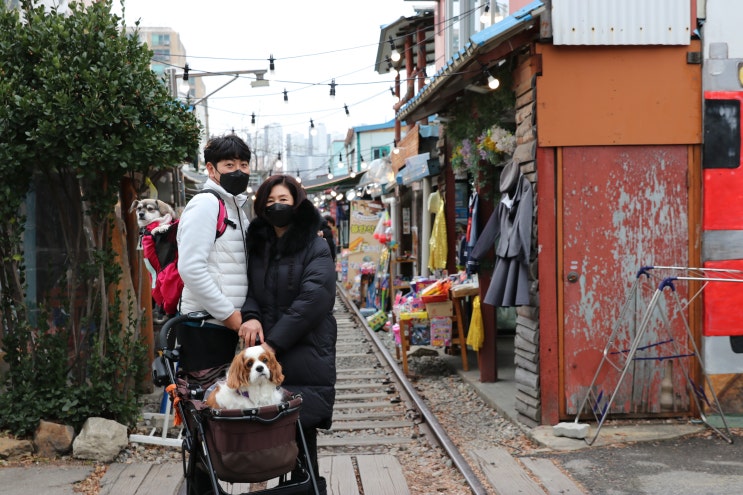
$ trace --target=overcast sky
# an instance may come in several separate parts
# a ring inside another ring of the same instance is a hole
[[[421,4],[402,0],[376,0],[369,2],[350,0],[293,0],[275,1],[253,0],[125,0],[125,18],[128,26],[140,19],[142,26],[171,28],[179,33],[185,47],[191,72],[268,69],[268,58],[272,53],[276,61],[276,72],[268,75],[270,86],[252,89],[249,78],[241,78],[220,90],[208,99],[210,134],[220,134],[228,131],[250,129],[250,114],[255,113],[258,127],[279,122],[286,132],[306,132],[311,118],[316,124],[325,122],[328,131],[344,133],[349,127],[382,123],[395,118],[389,89],[392,84],[392,75],[379,76],[374,70],[381,26],[391,23],[403,16],[413,15],[413,5]],[[229,81],[231,76],[204,77],[207,95]],[[329,97],[331,79],[336,81],[336,98]],[[288,91],[289,103],[283,101],[283,89]],[[343,105],[348,105],[350,117],[345,116]]]

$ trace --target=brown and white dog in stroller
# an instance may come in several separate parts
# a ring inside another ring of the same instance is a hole
[[[187,495],[227,495],[221,484],[234,483],[267,483],[272,487],[245,493],[268,495],[319,493],[307,446],[303,436],[299,417],[302,401],[302,396],[282,389],[283,399],[279,404],[249,409],[212,409],[204,403],[204,392],[217,381],[224,378],[228,366],[188,373],[176,369],[179,358],[179,347],[175,338],[177,326],[189,322],[201,322],[212,317],[205,313],[191,313],[170,318],[162,327],[158,341],[159,354],[153,365],[153,378],[156,385],[166,387],[173,403],[176,424],[182,423],[184,433],[181,451]]]

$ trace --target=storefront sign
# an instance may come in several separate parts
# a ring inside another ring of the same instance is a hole
[[[343,282],[346,289],[351,289],[355,281],[355,277],[360,274],[363,266],[371,264],[376,265],[379,260],[382,244],[373,236],[381,214],[384,210],[384,205],[379,201],[355,200],[350,202],[350,227],[348,248],[342,253],[347,268],[343,272]]]

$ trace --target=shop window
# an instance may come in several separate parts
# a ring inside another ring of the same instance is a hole
[[[384,146],[382,147],[374,147],[371,149],[372,159],[376,159],[383,158],[390,155],[390,147],[388,146]]]
[[[734,99],[705,99],[704,121],[703,168],[737,168],[740,164],[741,137],[740,120],[741,116],[740,107],[740,100]]]

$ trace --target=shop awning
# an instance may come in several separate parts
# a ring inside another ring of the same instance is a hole
[[[396,182],[400,185],[409,185],[414,182],[433,175],[437,175],[440,171],[440,168],[438,159],[430,159],[430,153],[426,153],[415,155],[405,159],[405,166],[400,169],[396,176]]]
[[[482,78],[482,67],[506,55],[518,47],[520,43],[513,43],[515,37],[529,31],[522,41],[526,42],[533,34],[532,31],[539,33],[538,17],[546,9],[543,0],[535,0],[502,20],[471,36],[469,42],[444,65],[431,79],[430,83],[425,86],[397,112],[396,118],[401,121],[416,121],[440,112],[465,89],[476,80]],[[500,47],[503,53],[496,53],[494,58],[491,53]],[[487,60],[479,60],[477,56],[489,55]]]
[[[364,186],[374,184],[384,185],[395,181],[395,177],[389,157],[374,159],[369,165],[365,175],[358,184],[360,186]]]
[[[338,176],[331,179],[324,178],[308,180],[303,181],[302,185],[307,193],[320,192],[331,188],[346,189],[350,189],[356,186],[366,173],[366,171],[356,172],[355,176],[348,175]]]

